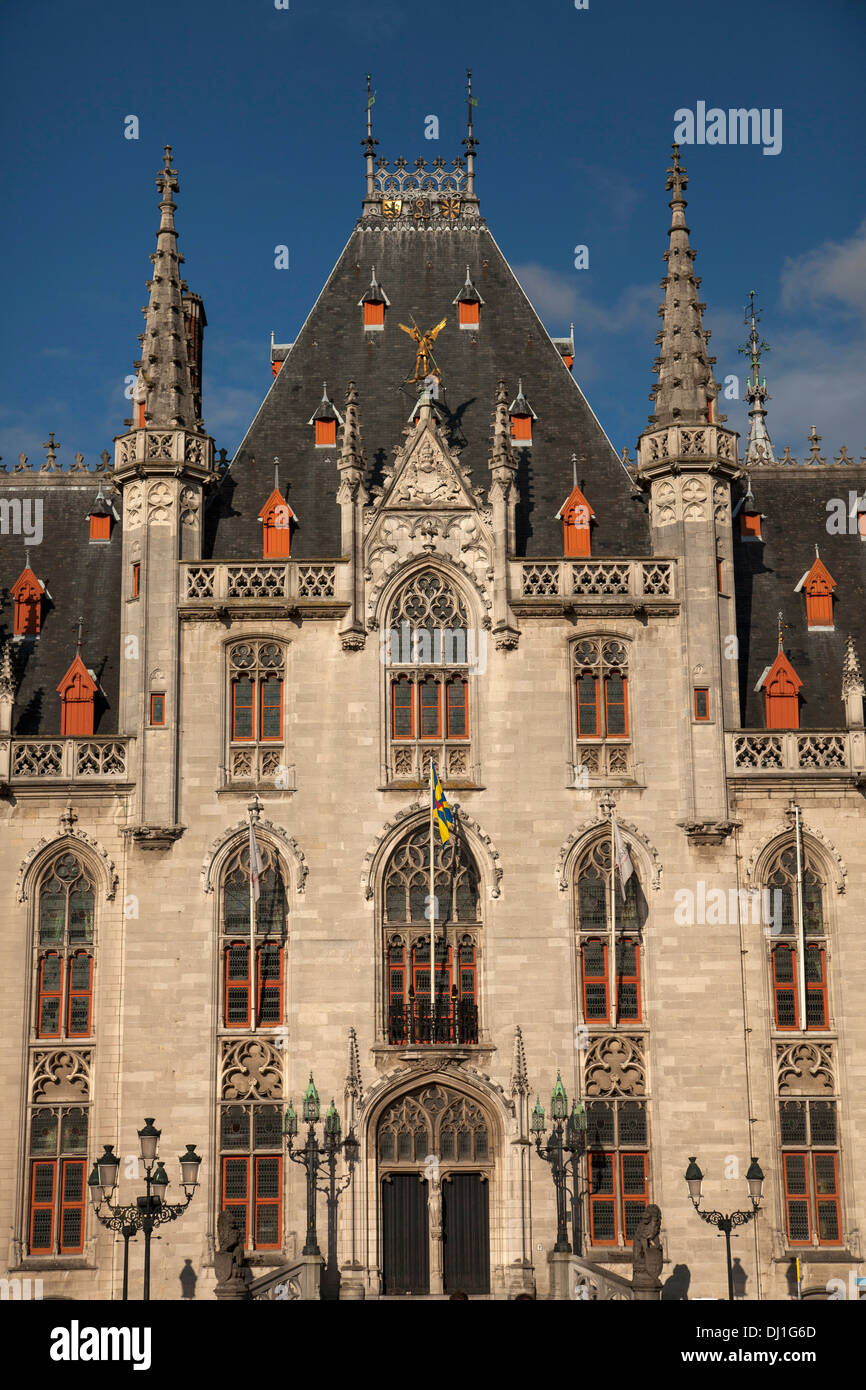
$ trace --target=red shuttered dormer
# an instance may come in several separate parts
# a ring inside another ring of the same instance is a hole
[[[288,558],[290,554],[291,524],[295,515],[279,489],[275,488],[257,517],[263,525],[263,555],[264,559],[275,558]]]
[[[767,729],[799,729],[799,692],[803,684],[784,651],[780,650],[772,666],[767,668],[756,686],[756,691],[763,692],[765,704],[765,723]]]
[[[75,659],[57,688],[61,698],[62,715],[61,720],[61,736],[91,736],[94,731],[94,702],[98,686],[94,674],[85,667],[80,655],[76,655]]]
[[[109,542],[111,538],[111,531],[112,521],[115,516],[112,506],[105,498],[100,484],[98,492],[90,511],[86,514],[89,521],[89,541],[94,542]]]
[[[390,307],[390,302],[376,279],[375,266],[373,266],[370,285],[359,303],[362,310],[362,324],[365,331],[384,331],[386,307]]]
[[[810,631],[832,631],[834,627],[833,598],[836,583],[816,552],[816,558],[810,570],[805,573],[796,587],[795,592],[803,592],[805,599],[807,625]]]
[[[566,557],[588,557],[591,553],[590,525],[595,513],[579,487],[575,484],[574,488],[557,514],[557,518],[563,521],[563,550]]]
[[[516,397],[509,407],[509,414],[511,423],[512,443],[513,447],[529,447],[532,443],[532,428],[533,422],[537,417],[523,394],[522,385],[522,380],[519,380],[518,393]]]
[[[466,266],[466,282],[452,302],[458,308],[458,328],[463,329],[477,329],[480,324],[480,307],[485,303],[472,282],[469,266]]]
[[[22,572],[10,592],[14,602],[13,635],[20,637],[34,637],[39,635],[41,629],[42,601],[45,587],[28,566]]]
[[[316,448],[323,448],[335,446],[337,425],[343,423],[342,418],[328,398],[327,393],[327,384],[323,383],[323,396],[318,408],[307,424],[314,426]]]

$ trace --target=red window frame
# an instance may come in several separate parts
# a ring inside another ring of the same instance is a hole
[[[283,1021],[283,948],[277,941],[259,944],[256,954],[257,960],[257,1025],[264,1027],[279,1027]],[[266,949],[269,954],[275,953],[277,957],[277,976],[264,975],[262,969],[262,958]],[[265,999],[273,995],[276,995],[276,1018],[263,1021]]]
[[[694,688],[694,717],[696,722],[710,722],[710,697],[708,688]]]
[[[635,974],[626,974],[620,971],[616,960],[616,979],[617,1021],[640,1022],[642,1007],[640,971],[640,943],[636,937],[628,936],[616,940],[615,951],[618,956],[620,947],[629,947],[634,953]],[[631,984],[635,985],[636,1010],[635,1014],[626,1014],[622,1008],[621,989],[623,984]]]
[[[819,1245],[842,1245],[842,1232],[838,1177],[838,1155],[834,1152],[824,1152],[820,1151],[812,1151],[812,1176],[814,1184],[815,1220],[818,1230]],[[832,1192],[819,1192],[818,1165],[822,1160],[825,1164],[828,1160],[832,1163],[832,1174],[833,1188]],[[822,1236],[822,1208],[829,1208],[834,1212],[836,1234],[834,1238]]]
[[[460,942],[457,949],[458,995],[460,999],[467,999],[474,1003],[477,1002],[477,960],[475,942],[464,943]]]
[[[786,1228],[786,1234],[789,1245],[810,1245],[812,1233],[812,1205],[810,1200],[808,1166],[809,1153],[805,1152],[792,1152],[784,1151],[782,1157],[782,1172],[784,1188]],[[806,1221],[808,1229],[805,1236],[796,1239],[792,1233],[792,1206],[796,1203],[802,1203],[805,1208]],[[790,1182],[796,1164],[800,1170],[793,1188]]]
[[[282,1245],[282,1156],[278,1154],[254,1155],[254,1179],[255,1187],[253,1203],[253,1249],[280,1249]],[[271,1242],[260,1241],[258,1238],[260,1210],[276,1208],[277,1215],[276,1230],[276,1240]],[[277,1177],[276,1184],[276,1196],[260,1197],[260,1171],[263,1164],[275,1164]]]
[[[610,1010],[609,961],[608,943],[602,937],[590,937],[581,941],[581,973],[583,1008],[584,1019],[588,1022],[608,1022]],[[586,969],[586,948],[591,945],[596,946],[601,945],[602,950],[604,971],[603,975],[588,975]],[[590,1013],[587,1001],[587,984],[592,985],[602,984],[604,988],[604,1011],[602,1016],[596,1012]]]
[[[644,1152],[626,1150],[620,1152],[619,1176],[620,1180],[621,1210],[622,1227],[625,1245],[629,1246],[633,1245],[633,1237],[627,1234],[629,1225],[626,1212],[637,1206],[642,1213],[645,1209],[649,1201],[648,1180],[648,1155]],[[640,1193],[626,1192],[626,1179],[625,1174],[626,1160],[642,1160],[642,1188]]]
[[[150,724],[154,727],[164,727],[165,723],[165,693],[151,693],[150,700]]]
[[[721,558],[717,558],[717,590],[720,595],[723,591],[723,561]]]
[[[418,681],[419,722],[418,726],[420,739],[442,739],[442,682],[435,677],[427,677]],[[436,696],[435,706],[436,718],[436,729],[434,733],[424,731],[424,721],[425,713],[429,713],[432,707],[430,700],[425,701],[425,691],[429,691],[431,687],[435,690]]]
[[[392,739],[415,739],[415,682],[403,675],[392,680]],[[404,716],[407,710],[409,714],[410,733],[398,733],[398,712]],[[409,699],[398,706],[397,697],[398,688],[402,691],[408,691]]]
[[[92,1008],[93,958],[87,951],[77,951],[68,957],[67,968],[66,1033],[68,1037],[89,1037],[91,1032]],[[85,999],[87,1003],[86,1027],[82,1030],[72,1028],[72,1005],[74,999]],[[88,966],[86,987],[73,986],[73,969],[76,961],[86,961]]]
[[[806,996],[806,1030],[826,1030],[829,1026],[827,993],[826,956],[825,947],[806,941],[805,968]],[[821,1022],[809,1022],[810,1006],[814,1011],[816,998],[821,1000]],[[816,962],[818,964],[817,979],[810,979],[810,966]]]
[[[53,1254],[53,1248],[57,1171],[57,1159],[40,1159],[31,1160],[29,1229],[28,1249],[31,1254]],[[35,1196],[37,1172],[40,1168],[50,1171],[51,1179],[51,1198],[37,1201]],[[34,1227],[37,1213],[47,1211],[49,1219],[49,1236],[46,1244],[36,1245],[34,1241]]]
[[[600,737],[600,702],[599,679],[595,673],[587,671],[578,673],[575,682],[578,734],[579,738]],[[594,699],[592,705],[587,701],[581,702],[581,682],[592,681],[593,686]],[[583,710],[592,711],[592,716],[588,716],[584,722]],[[585,724],[593,724],[593,728],[585,727]]]
[[[398,1004],[402,1006],[405,1002],[406,992],[406,971],[405,944],[391,942],[388,948],[388,996],[390,1005]]]
[[[617,1222],[616,1179],[616,1153],[612,1150],[590,1150],[588,1154],[589,1220],[589,1232],[591,1244],[596,1246],[617,1245]],[[614,1233],[603,1238],[596,1234],[597,1217],[596,1213],[601,1210],[609,1211]],[[605,1165],[609,1176],[609,1188],[595,1188],[598,1171]]]
[[[787,943],[779,943],[772,948],[771,957],[773,1001],[775,1027],[777,1031],[799,1031],[797,973],[796,949]],[[792,1000],[794,1023],[780,1023],[780,997],[784,994],[791,994]],[[780,979],[776,961],[782,960],[782,952],[789,953],[791,965],[791,979]]]
[[[446,681],[445,688],[446,722],[446,737],[450,739],[469,738],[468,687],[468,681],[460,676],[455,676]],[[462,715],[463,733],[456,732],[452,727],[452,715]]]
[[[283,737],[283,681],[278,677],[270,676],[259,680],[259,698],[258,702],[259,718],[260,742],[266,742],[270,741],[279,742]],[[275,734],[265,734],[265,710],[273,711],[278,708],[279,714],[279,732]],[[267,689],[276,690],[277,700],[265,704],[265,693]]]
[[[628,680],[626,676],[615,672],[610,672],[605,677],[604,683],[605,717],[605,737],[610,738],[621,738],[625,739],[629,737],[628,703]],[[624,728],[623,733],[610,733],[610,715],[611,709],[622,707]],[[612,679],[622,680],[622,701],[609,701],[609,687]]]
[[[79,1253],[84,1249],[85,1219],[85,1190],[86,1162],[81,1159],[62,1159],[60,1177],[59,1239],[58,1247],[60,1254]],[[65,1236],[67,1215],[72,1212],[78,1212],[78,1243],[67,1240]]]
[[[255,681],[249,677],[239,677],[232,682],[232,742],[255,742],[255,706],[256,702]],[[238,690],[241,680],[247,681],[251,687],[249,704],[238,704]],[[250,734],[238,734],[238,714],[245,712],[249,711],[250,719]]]
[[[39,959],[38,972],[36,1036],[41,1038],[60,1037],[62,1032],[63,1010],[62,1001],[64,962],[61,952],[50,951],[42,954]],[[43,1001],[57,1000],[57,1024],[56,1031],[49,1031],[43,1027]],[[56,961],[59,967],[58,974],[58,985],[56,989],[45,988],[45,962],[50,959]]]
[[[775,679],[772,686],[765,689],[765,721],[767,729],[799,729],[799,699],[795,685],[784,673],[779,673]]]
[[[291,536],[290,521],[285,525],[280,525],[275,522],[272,514],[264,519],[263,530],[263,559],[284,559],[290,557],[291,549]]]
[[[821,627],[834,628],[833,600],[832,590],[824,578],[816,577],[805,592],[805,598],[807,621],[807,628]]]
[[[412,984],[415,1000],[426,998],[430,999],[429,964],[429,938],[426,943],[422,941],[416,942],[412,950]],[[440,962],[436,951],[435,967],[437,976],[436,987],[436,998],[451,1000],[453,980],[453,958],[452,947],[448,943],[444,961]],[[423,948],[426,944],[428,956],[427,961],[417,959],[417,952],[419,945]],[[446,990],[440,989],[440,982],[443,978],[446,982]],[[421,981],[421,975],[426,976],[426,982]]]
[[[141,566],[140,562],[132,562],[132,589],[131,598],[137,598],[140,596],[140,574]]]
[[[221,1211],[231,1211],[241,1219],[244,1249],[249,1248],[247,1241],[248,1231],[249,1204],[250,1162],[249,1155],[234,1155],[223,1155],[221,1177]],[[227,1197],[226,1192],[227,1181],[230,1165],[236,1165],[236,1171],[242,1171],[244,1179],[243,1186],[243,1197]]]
[[[251,986],[249,941],[234,940],[224,947],[224,996],[223,1000],[224,1016],[224,1024],[225,1028],[250,1028],[250,1008]],[[230,976],[229,970],[232,951],[243,950],[245,954],[246,974]],[[229,1000],[230,995],[239,996],[244,1006],[243,1017],[230,1019]]]

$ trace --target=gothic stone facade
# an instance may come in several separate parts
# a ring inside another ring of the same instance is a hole
[[[3,925],[0,1199],[8,1275],[41,1276],[47,1296],[117,1297],[123,1246],[90,1212],[83,1180],[106,1142],[121,1154],[120,1196],[135,1194],[136,1129],[155,1114],[172,1183],[182,1146],[195,1140],[204,1158],[198,1194],[154,1251],[154,1296],[176,1299],[193,1271],[199,1298],[213,1292],[216,1220],[223,1205],[239,1213],[257,1277],[292,1267],[305,1241],[305,1184],[279,1133],[290,1098],[298,1111],[310,1075],[358,1136],[361,1157],[340,1210],[338,1253],[345,1297],[465,1286],[497,1298],[575,1291],[587,1267],[627,1274],[632,1230],[648,1200],[661,1206],[666,1296],[726,1296],[721,1247],[689,1203],[682,1174],[692,1153],[704,1169],[707,1207],[743,1208],[750,1155],[765,1171],[764,1204],[734,1244],[746,1298],[787,1298],[795,1254],[809,1294],[861,1270],[866,1188],[858,1141],[866,1129],[863,906],[866,861],[862,655],[866,638],[862,525],[828,535],[827,499],[866,493],[864,461],[775,458],[757,392],[747,453],[719,414],[683,215],[685,176],[675,156],[656,404],[633,464],[619,461],[570,372],[571,343],[549,339],[480,216],[470,160],[426,175],[369,163],[364,213],[296,343],[274,351],[276,379],[231,465],[217,466],[200,415],[202,307],[179,277],[171,162],[159,176],[161,219],[132,419],[95,475],[82,462],[0,472],[4,514],[41,502],[44,540],[30,546],[5,525],[0,556],[4,648],[0,679],[0,891]],[[550,1170],[534,1153],[530,1121],[537,1093],[546,1110],[557,1074],[590,1115],[578,1202],[585,1263],[552,1280],[555,1210]],[[457,811],[457,838],[436,854],[438,1020],[430,1024],[427,871],[431,758]],[[426,387],[403,387],[413,349],[398,325],[444,318]],[[611,990],[610,813],[634,865],[626,899],[615,883],[618,989]],[[808,628],[802,586],[817,541],[834,586],[829,619]],[[263,861],[252,984],[247,856],[250,814]]]

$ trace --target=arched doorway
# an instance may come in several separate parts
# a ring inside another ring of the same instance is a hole
[[[377,1128],[377,1148],[381,1202],[381,1260],[384,1295],[469,1293],[484,1294],[490,1292],[490,1229],[489,1194],[493,1163],[490,1119],[476,1100],[450,1086],[438,1082],[426,1084],[395,1099],[382,1113]]]

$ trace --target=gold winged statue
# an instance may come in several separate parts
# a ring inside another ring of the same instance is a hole
[[[415,375],[407,380],[407,384],[417,383],[424,380],[427,376],[432,374],[441,380],[441,373],[432,356],[431,348],[434,341],[448,320],[444,318],[434,327],[422,334],[413,319],[413,327],[409,328],[402,324],[398,326],[417,343],[415,370]]]

